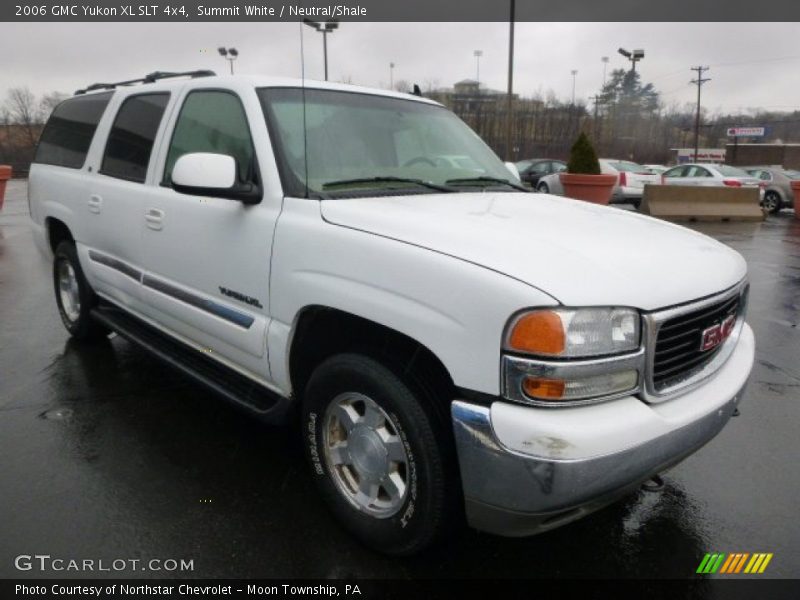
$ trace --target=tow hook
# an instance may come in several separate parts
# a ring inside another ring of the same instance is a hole
[[[664,488],[665,484],[664,480],[662,479],[660,475],[656,474],[646,481],[641,484],[641,488],[645,491],[650,492],[656,492],[660,491]]]

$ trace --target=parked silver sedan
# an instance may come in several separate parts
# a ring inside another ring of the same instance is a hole
[[[668,185],[703,186],[755,187],[760,190],[760,197],[763,201],[764,193],[764,188],[761,181],[743,169],[721,164],[689,163],[676,166],[666,171],[661,175],[663,184]]]
[[[617,181],[612,191],[611,204],[632,204],[636,209],[640,206],[645,184],[660,184],[659,176],[643,166],[630,161],[615,159],[599,159],[601,173],[617,175]],[[558,172],[540,178],[536,186],[536,192],[558,195],[565,195]]]
[[[791,185],[791,180],[800,180],[800,171],[787,170],[777,167],[743,167],[749,174],[757,178],[764,183],[764,195],[762,203],[764,207],[771,213],[776,213],[783,208],[789,208],[795,206],[795,200],[793,191]]]

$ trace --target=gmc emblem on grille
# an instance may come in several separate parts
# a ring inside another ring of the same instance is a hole
[[[716,347],[729,337],[733,330],[736,318],[735,315],[730,315],[721,322],[706,329],[702,332],[701,339],[701,351],[707,351]]]

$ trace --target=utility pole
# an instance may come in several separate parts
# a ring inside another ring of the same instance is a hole
[[[513,103],[512,99],[513,91],[513,66],[514,42],[515,0],[510,0],[509,33],[509,50],[508,73],[507,106],[507,120],[506,143],[506,160],[512,160],[512,117]]]
[[[692,80],[691,83],[697,85],[697,103],[695,125],[694,148],[694,162],[698,162],[699,144],[700,112],[701,108],[701,88],[703,84],[711,80],[710,78],[702,78],[703,72],[709,70],[708,66],[697,66],[690,69],[697,72],[697,78]]]

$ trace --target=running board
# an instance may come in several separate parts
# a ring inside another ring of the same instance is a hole
[[[198,351],[174,339],[139,319],[119,309],[104,303],[99,307],[92,309],[91,314],[94,319],[129,341],[137,345],[237,406],[255,414],[263,421],[275,424],[284,423],[288,415],[290,400],[279,395],[253,380],[231,369]]]

